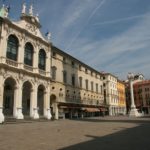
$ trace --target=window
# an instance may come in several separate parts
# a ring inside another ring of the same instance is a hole
[[[96,91],[98,94],[98,84],[96,82]]]
[[[63,82],[66,83],[67,83],[67,72],[65,71],[63,71]]]
[[[75,75],[73,74],[71,79],[72,85],[73,86],[75,86]]]
[[[45,70],[46,62],[46,54],[44,50],[42,48],[39,52],[39,60],[38,65],[39,69],[44,70]]]
[[[54,66],[52,66],[51,71],[52,79],[55,80],[56,78],[56,72],[57,68]]]
[[[25,47],[24,58],[24,64],[31,66],[33,65],[33,47],[30,43],[26,43]]]
[[[87,79],[85,80],[86,90],[88,90],[88,80]]]
[[[91,81],[91,91],[93,91],[93,81]]]
[[[52,52],[52,56],[55,57],[56,57],[56,52]]]
[[[7,42],[7,52],[6,57],[15,61],[17,61],[18,50],[18,46],[19,44],[18,40],[14,35],[10,35]]]
[[[79,77],[79,87],[82,88],[82,77]]]
[[[73,60],[71,63],[72,67],[75,67],[75,64]]]

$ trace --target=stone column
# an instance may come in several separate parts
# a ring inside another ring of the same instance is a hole
[[[51,116],[50,102],[50,96],[49,87],[46,92],[44,94],[44,117],[48,119],[51,119],[52,115]]]
[[[58,112],[58,105],[59,104],[55,103],[55,119],[58,120],[59,119]]]
[[[137,117],[140,116],[140,115],[137,110],[135,104],[134,99],[133,86],[133,82],[131,78],[129,82],[130,82],[130,89],[131,103],[131,109],[129,113],[129,116],[133,117]]]
[[[22,85],[19,85],[15,87],[14,96],[14,101],[13,116],[17,119],[24,119],[24,117],[22,113]]]
[[[3,84],[0,88],[0,123],[3,123],[4,121],[3,108],[3,96],[4,90],[4,86]]]
[[[31,91],[31,95],[30,108],[30,117],[32,117],[34,119],[39,119],[38,109],[37,104],[37,97],[38,99],[37,94],[37,85],[35,85],[33,89]]]

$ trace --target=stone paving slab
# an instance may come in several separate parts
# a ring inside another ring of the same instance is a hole
[[[117,117],[105,117],[87,118],[79,120],[63,120],[43,122],[36,122],[13,124],[8,124],[0,125],[0,150],[110,150],[108,149],[115,150],[150,150],[150,117],[140,118],[132,118],[121,116]]]

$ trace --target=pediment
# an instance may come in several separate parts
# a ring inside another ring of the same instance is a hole
[[[40,30],[41,26],[37,19],[35,18],[37,17],[29,16],[21,16],[21,20],[17,22],[13,22],[13,24],[17,25],[19,28],[23,29],[37,37],[41,38],[42,40],[47,41],[43,36]]]

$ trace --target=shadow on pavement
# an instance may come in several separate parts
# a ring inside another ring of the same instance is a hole
[[[77,119],[73,119],[71,120],[78,121],[83,121],[99,123],[109,122],[112,123],[110,122],[118,123],[116,122],[121,123],[139,123],[137,124],[143,123],[141,124],[146,123],[150,123],[150,117],[144,117],[136,118],[132,117],[134,118],[130,117],[121,117],[121,119],[118,117],[108,117],[110,118],[106,117],[101,117],[97,118],[91,118]]]
[[[143,121],[137,120],[105,120],[87,119],[83,119],[83,121],[103,122],[117,122],[132,123],[137,123],[138,126],[133,128],[127,129],[126,128],[121,131],[105,136],[101,137],[96,137],[92,135],[85,135],[85,136],[93,138],[92,140],[74,145],[64,148],[58,150],[150,150],[150,121],[142,120]],[[99,129],[102,130],[104,129]]]

